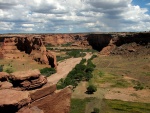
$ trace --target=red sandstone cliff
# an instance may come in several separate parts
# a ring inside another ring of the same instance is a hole
[[[0,58],[11,59],[18,59],[24,56],[22,55],[25,54],[29,54],[32,58],[33,59],[38,62],[42,64],[48,64],[52,67],[57,68],[57,64],[56,57],[55,53],[50,52],[52,51],[46,50],[46,48],[43,43],[40,37],[34,36],[35,37],[31,36],[27,37],[23,36],[8,36],[10,37],[6,36],[8,37],[1,37],[3,38],[3,42],[1,42],[2,44],[1,43],[0,54]]]

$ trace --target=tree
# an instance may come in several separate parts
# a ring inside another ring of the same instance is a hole
[[[99,108],[94,108],[92,113],[99,113],[100,112]]]
[[[40,73],[43,75],[47,76],[47,77],[51,75],[52,74],[56,73],[56,70],[53,68],[49,68],[45,67],[47,68],[40,69]]]
[[[97,91],[97,87],[93,85],[89,85],[87,88],[87,92],[88,94],[92,94]]]

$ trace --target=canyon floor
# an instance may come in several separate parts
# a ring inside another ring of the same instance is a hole
[[[67,59],[61,62],[58,62],[57,71],[57,73],[53,74],[49,77],[48,76],[48,81],[54,83],[54,84],[58,82],[61,78],[65,78],[72,69],[78,64],[79,64],[82,59],[82,58],[81,58],[71,58]],[[86,56],[84,57],[83,58],[88,59],[92,56],[90,53],[86,53]]]
[[[96,64],[96,68],[93,72],[93,78],[88,82],[81,82],[75,89],[72,95],[72,104],[83,103],[83,108],[85,109],[80,108],[79,112],[74,110],[70,113],[80,112],[78,113],[90,113],[92,112],[94,108],[98,108],[100,111],[100,113],[135,113],[133,112],[140,113],[148,113],[150,109],[150,107],[145,107],[150,105],[150,83],[149,85],[150,78],[149,74],[150,66],[150,57],[148,56],[140,56],[137,58],[133,57],[115,56],[108,56],[98,55],[98,57],[93,60],[93,63]],[[97,90],[94,94],[90,94],[90,95],[86,93],[87,89],[86,88],[89,84],[93,84],[97,86]],[[143,89],[136,89],[137,85]],[[130,105],[131,104],[134,106],[130,107]]]
[[[128,57],[119,55],[114,55],[109,56],[101,55],[97,52],[94,52],[98,56],[91,61],[96,65],[96,67],[93,72],[93,77],[90,81],[86,82],[84,81],[79,83],[77,87],[74,90],[72,94],[71,105],[71,109],[70,113],[92,113],[94,108],[98,108],[100,111],[100,113],[134,113],[132,112],[141,113],[149,113],[150,107],[149,108],[150,102],[150,77],[149,73],[150,67],[150,58],[148,55],[135,57],[135,56]],[[93,54],[92,52],[86,52],[86,56],[77,58],[71,57],[58,61],[57,72],[48,77],[48,81],[55,84],[62,78],[64,79],[73,68],[78,64],[79,64],[82,58],[90,59]],[[25,55],[19,60],[15,59],[11,60],[0,60],[0,63],[4,65],[5,70],[10,68],[14,71],[19,71],[33,69],[37,69],[35,68],[41,69],[49,66],[39,64],[33,60],[27,55]],[[86,89],[89,84],[93,84],[97,87],[97,91],[93,94],[86,94],[87,89]],[[66,57],[66,51],[59,51],[58,47],[57,50],[52,50],[55,51],[57,56]],[[135,86],[141,87],[143,89],[136,89]],[[71,51],[73,50],[68,50]]]

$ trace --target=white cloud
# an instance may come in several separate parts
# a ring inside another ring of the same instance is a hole
[[[0,0],[0,19],[1,25],[0,27],[1,33],[6,32],[72,32],[81,31],[79,32],[86,31],[91,31],[95,32],[100,31],[142,31],[149,30],[150,26],[150,15],[146,12],[148,12],[148,9],[144,8],[139,7],[141,6],[135,6],[132,4],[132,0],[74,0],[76,1],[70,0],[22,0],[24,1],[16,0]]]
[[[150,3],[145,4],[148,5],[150,5]]]

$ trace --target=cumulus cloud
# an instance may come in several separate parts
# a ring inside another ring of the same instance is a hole
[[[150,28],[150,15],[146,12],[148,12],[148,9],[133,5],[131,0],[74,0],[76,1],[70,0],[22,0],[24,1],[16,0],[0,0],[0,31],[1,33],[10,32],[34,32],[38,33],[43,32],[100,32],[123,31],[142,31],[149,30]]]

